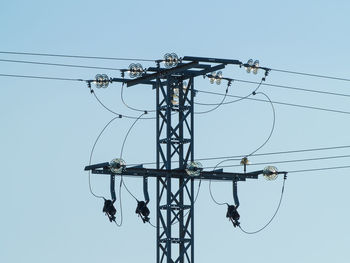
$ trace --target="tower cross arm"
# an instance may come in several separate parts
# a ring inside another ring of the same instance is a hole
[[[106,164],[108,163],[102,163],[102,165],[94,165],[86,166],[84,170],[90,170],[94,174],[104,174],[129,176],[144,177],[165,177],[169,175],[173,178],[183,178],[189,176],[185,169],[174,169],[170,170],[160,169],[145,168],[141,167],[136,167],[124,168],[120,174],[114,174]],[[213,171],[201,171],[198,176],[191,176],[196,180],[207,180],[230,181],[244,181],[247,179],[257,179],[259,175],[263,174],[263,170],[259,170],[251,172],[245,173],[228,172],[224,172],[221,170],[215,170]]]

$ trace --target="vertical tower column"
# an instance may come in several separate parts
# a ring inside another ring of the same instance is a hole
[[[159,77],[156,82],[157,119],[156,123],[157,127],[157,169],[185,169],[187,163],[193,161],[194,157],[194,145],[193,140],[194,116],[193,103],[194,99],[193,82],[193,78],[188,78],[188,84],[186,85],[181,76],[168,76],[165,83]],[[194,237],[193,239],[194,195],[194,181],[191,177],[185,176],[178,179],[172,178],[171,173],[169,173],[166,178],[157,178],[157,263],[165,262],[168,263],[178,263],[193,262],[194,255],[193,246]],[[174,183],[176,179],[178,184]]]

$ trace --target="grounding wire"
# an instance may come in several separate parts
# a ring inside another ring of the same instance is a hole
[[[74,55],[60,54],[39,53],[27,52],[25,52],[3,51],[0,51],[0,54],[20,55],[37,56],[56,57],[70,58],[89,59],[111,60],[128,61],[138,61],[153,62],[157,60],[146,59],[140,58],[131,58],[111,57],[91,56]]]
[[[69,67],[76,68],[95,69],[107,70],[120,71],[124,69],[116,68],[104,67],[90,66],[82,65],[68,64],[54,63],[42,62],[34,61],[18,60],[14,60],[0,59],[0,62],[20,63],[25,64],[30,64],[39,65],[50,66]]]
[[[287,177],[285,176],[284,176],[282,188],[279,202],[277,207],[273,215],[270,219],[264,226],[259,229],[255,231],[246,231],[246,230],[242,228],[240,224],[238,225],[239,227],[242,231],[243,232],[247,234],[256,234],[260,232],[266,228],[268,226],[269,226],[272,221],[273,221],[279,210],[281,205],[284,193],[285,186],[285,182]]]

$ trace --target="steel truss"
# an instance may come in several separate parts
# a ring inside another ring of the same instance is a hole
[[[155,177],[157,181],[156,205],[157,231],[157,263],[194,263],[194,180],[219,180],[232,181],[237,188],[236,181],[244,181],[248,178],[257,179],[262,170],[249,173],[226,173],[221,169],[213,171],[202,171],[199,176],[190,176],[185,172],[186,165],[194,160],[194,98],[195,94],[194,83],[194,78],[198,76],[204,76],[208,73],[225,68],[227,64],[243,65],[240,61],[236,60],[194,57],[184,57],[181,61],[189,61],[189,63],[181,63],[176,67],[168,69],[163,69],[159,67],[150,68],[146,71],[153,71],[154,73],[144,75],[136,79],[129,80],[122,78],[112,78],[111,82],[124,82],[128,87],[140,84],[152,85],[156,92],[156,143],[156,159],[157,169],[142,168],[144,166],[126,167],[120,175],[144,177],[144,190],[147,194],[147,181],[148,177]],[[110,171],[110,164],[107,162],[84,167],[86,171],[91,170],[93,174],[109,174],[114,179],[115,174]],[[171,165],[176,163],[175,168]],[[188,84],[184,85],[186,80]]]

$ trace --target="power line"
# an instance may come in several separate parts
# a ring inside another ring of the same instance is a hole
[[[279,88],[295,90],[300,91],[315,93],[328,95],[341,96],[346,97],[350,97],[350,94],[338,93],[331,92],[325,91],[315,90],[303,88],[296,87],[292,86],[282,85],[267,83],[263,83],[260,85],[266,86]],[[238,79],[231,79],[234,81],[243,83],[254,84],[259,84],[259,82],[254,81],[250,81]]]
[[[325,157],[307,158],[301,159],[285,160],[279,161],[265,162],[255,163],[249,164],[249,166],[258,165],[278,164],[286,163],[301,162],[311,161],[326,160],[343,158],[347,158],[350,157],[350,155],[339,155],[337,156],[329,156]],[[204,168],[209,169],[219,167],[223,168],[230,167],[239,167],[243,165],[238,164],[236,165],[220,165],[213,167],[206,167]]]
[[[68,67],[79,68],[94,69],[109,70],[120,71],[124,69],[106,67],[88,66],[82,65],[68,64],[54,63],[42,62],[34,61],[18,60],[14,60],[0,59],[1,62],[20,63],[27,64],[31,64],[49,66],[53,66]]]
[[[340,146],[336,146],[328,147],[317,148],[301,149],[297,150],[281,151],[274,152],[260,153],[256,153],[250,156],[264,156],[275,155],[286,154],[301,153],[318,151],[333,150],[342,149],[346,149],[350,148],[350,145],[344,145]],[[196,161],[200,161],[217,160],[223,159],[238,158],[242,158],[246,156],[247,155],[236,155],[234,156],[228,156],[214,157],[200,158],[196,158]],[[145,163],[141,163],[144,165],[148,165],[157,164],[154,162],[149,162]],[[130,166],[139,165],[137,164],[130,164]],[[177,161],[172,161],[175,162]]]
[[[336,80],[345,81],[350,82],[350,79],[346,78],[343,78],[331,76],[316,74],[303,72],[299,72],[287,70],[279,69],[269,68],[270,70],[283,73],[293,74],[307,76],[321,78]]]
[[[56,57],[71,58],[90,59],[110,60],[129,61],[137,61],[154,62],[155,60],[139,58],[130,58],[112,57],[92,56],[73,55],[61,54],[38,53],[26,52],[20,52],[4,51],[0,51],[0,54],[20,55],[37,56]]]
[[[337,110],[335,109],[331,109],[319,107],[304,105],[289,103],[286,102],[272,101],[273,105],[274,104],[289,106],[303,108],[311,109],[316,110],[324,111],[336,113],[346,114],[350,114],[350,112],[346,111]],[[258,101],[263,102],[269,102],[268,100],[252,98],[246,96],[246,97],[239,96],[233,95],[227,95],[227,97],[238,98],[244,98],[248,100]],[[207,94],[218,95],[222,96],[225,94],[220,93],[205,91],[196,89],[197,92],[205,93]],[[221,104],[228,104],[236,102],[236,99],[235,101],[228,102],[224,102]]]
[[[87,80],[79,79],[67,78],[55,77],[37,76],[31,75],[27,75],[9,74],[4,74],[0,73],[0,76],[5,77],[25,78],[37,79],[54,80],[71,81],[78,81],[83,82]]]
[[[295,173],[308,172],[321,171],[330,170],[341,169],[350,168],[350,166],[338,166],[334,167],[330,167],[316,168],[307,169],[297,170],[288,171],[288,173]]]

